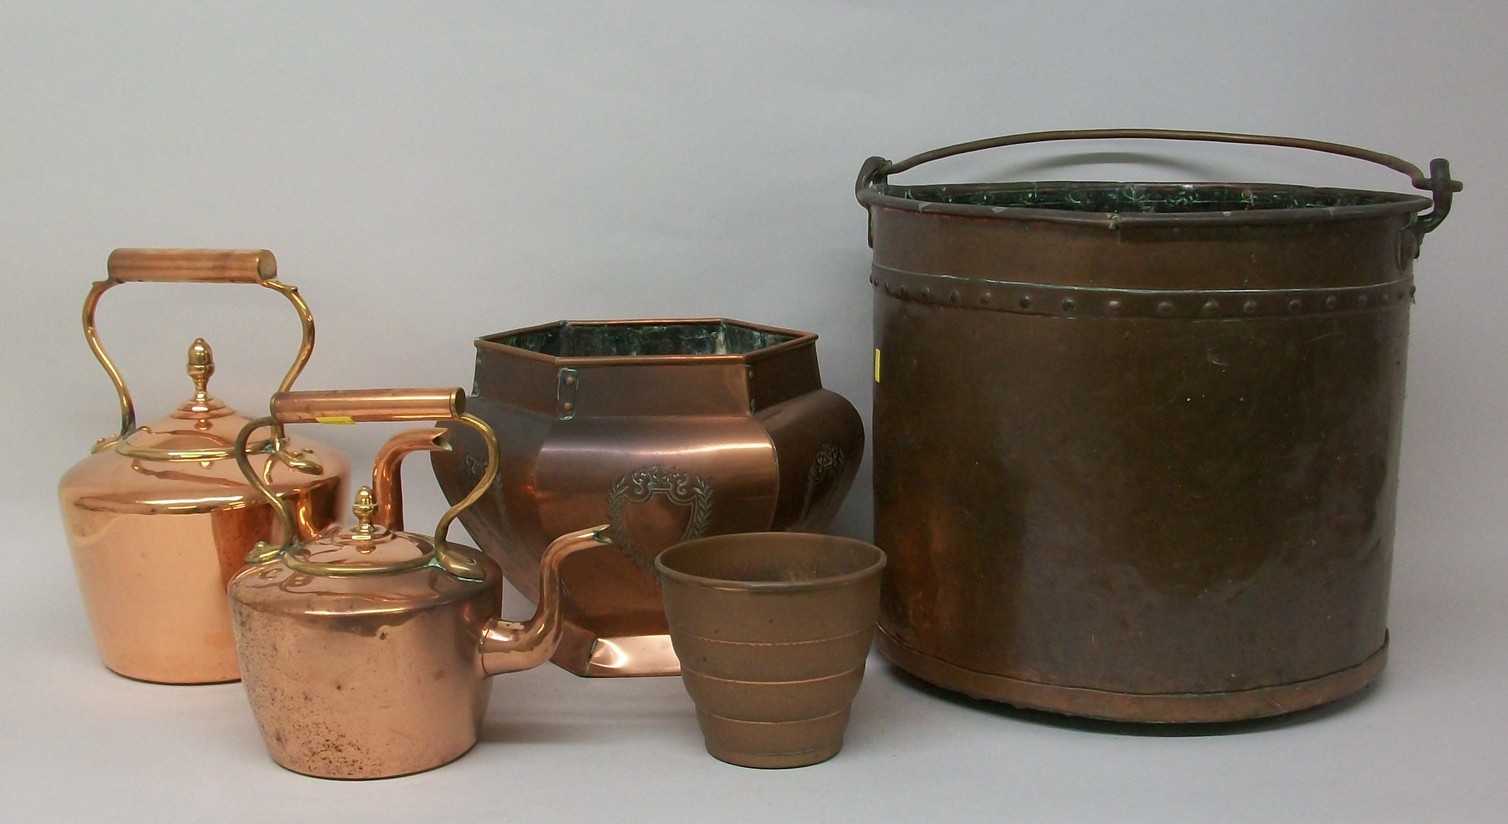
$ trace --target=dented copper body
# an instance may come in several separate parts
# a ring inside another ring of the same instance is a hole
[[[1152,131],[1024,134],[941,149],[893,164],[873,157],[861,172],[857,194],[868,212],[873,255],[875,541],[889,555],[878,645],[892,660],[926,680],[976,696],[1071,714],[1154,722],[1224,721],[1290,712],[1336,699],[1370,684],[1383,669],[1413,263],[1422,237],[1446,216],[1456,184],[1441,160],[1426,174],[1398,159],[1348,147],[1281,138]],[[1433,197],[1259,184],[1003,183],[904,186],[887,178],[927,161],[984,148],[1080,138],[1158,138],[1267,144],[1347,155],[1401,170]]]
[[[89,456],[65,473],[58,487],[63,520],[84,605],[104,663],[117,673],[144,681],[184,684],[232,681],[238,677],[225,591],[228,581],[243,566],[245,554],[274,530],[274,509],[243,479],[231,446],[246,420],[211,395],[207,387],[215,369],[211,349],[201,337],[190,347],[188,371],[194,393],[165,418],[138,426],[130,393],[95,332],[94,313],[104,291],[127,282],[253,283],[283,294],[294,305],[304,325],[304,343],[282,383],[285,389],[298,377],[313,347],[313,319],[295,288],[277,280],[275,260],[266,250],[117,250],[110,256],[107,279],[95,283],[83,307],[85,338],[114,384],[120,400],[121,424],[118,436],[101,439]],[[334,520],[346,472],[345,460],[333,450],[305,438],[287,438],[279,431],[250,445],[249,461],[291,511],[300,530],[308,535]]]
[[[291,770],[320,778],[366,779],[403,775],[438,767],[461,756],[477,742],[490,691],[488,676],[531,668],[548,661],[561,637],[559,566],[570,554],[606,543],[596,528],[559,537],[543,553],[535,586],[542,595],[533,618],[523,623],[501,620],[502,574],[495,563],[474,549],[449,543],[446,533],[458,514],[477,500],[496,475],[499,451],[487,425],[465,413],[465,398],[460,389],[284,392],[272,398],[272,416],[251,422],[239,437],[242,444],[259,428],[298,423],[443,420],[474,428],[485,445],[486,466],[475,488],[440,518],[432,536],[401,531],[403,512],[397,481],[403,456],[418,451],[443,451],[451,448],[444,430],[428,427],[399,432],[380,449],[371,485],[357,491],[354,526],[331,528],[314,537],[258,545],[248,566],[230,584],[230,602],[237,650],[248,697],[272,759]],[[295,535],[292,510],[280,507],[283,536]],[[249,482],[268,493],[249,461],[240,462]]]
[[[813,334],[719,319],[566,321],[478,338],[473,411],[498,433],[505,459],[495,485],[461,518],[480,546],[499,562],[513,586],[535,599],[538,559],[553,536],[605,521],[616,548],[580,555],[564,566],[566,635],[554,661],[575,674],[594,676],[675,674],[677,667],[652,569],[654,555],[672,544],[708,535],[769,530],[820,531],[831,521],[857,473],[864,445],[863,423],[849,401],[822,386]],[[484,465],[481,443],[473,433],[456,427],[453,451],[430,456],[441,488],[453,502],[474,486]]]

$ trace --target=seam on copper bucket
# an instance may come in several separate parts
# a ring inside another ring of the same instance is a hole
[[[1390,635],[1385,633],[1381,646],[1358,663],[1330,673],[1298,681],[1220,692],[1130,693],[1086,687],[1064,686],[968,669],[911,648],[880,627],[876,646],[893,665],[940,687],[962,692],[972,697],[1005,702],[1020,707],[1109,720],[1149,723],[1222,723],[1282,715],[1322,705],[1349,695],[1375,682],[1386,666]]]
[[[1129,692],[1103,689],[1095,687],[1035,681],[1008,675],[971,669],[925,653],[920,653],[902,642],[883,628],[879,628],[877,634],[884,643],[882,649],[899,648],[912,655],[923,655],[929,659],[957,670],[993,679],[1015,682],[1033,687],[1130,697],[1161,698],[1192,698],[1230,696],[1298,686],[1323,680],[1357,669],[1389,648],[1389,636],[1385,634],[1381,645],[1357,663],[1335,671],[1293,681],[1247,687],[1239,689],[1202,692]]]
[[[1169,290],[1066,286],[921,273],[874,264],[870,283],[889,296],[912,302],[1033,315],[1094,318],[1205,319],[1231,319],[1333,315],[1384,310],[1413,300],[1415,292],[1413,277],[1372,285],[1355,287],[1240,290]]]

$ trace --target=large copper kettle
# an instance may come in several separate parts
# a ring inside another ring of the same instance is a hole
[[[109,256],[107,279],[95,282],[82,308],[85,338],[117,389],[122,414],[119,435],[100,439],[89,456],[65,473],[58,486],[63,520],[85,606],[104,663],[117,673],[140,680],[170,683],[232,682],[238,675],[224,589],[256,542],[271,536],[274,512],[244,480],[233,458],[232,444],[246,420],[208,393],[208,382],[215,369],[211,349],[201,337],[190,346],[188,369],[194,394],[163,419],[138,427],[129,389],[98,338],[93,315],[104,291],[128,282],[227,283],[256,284],[283,294],[300,314],[304,340],[280,387],[289,389],[311,355],[314,333],[312,314],[294,287],[277,280],[275,259],[268,251],[118,249]],[[259,474],[294,513],[301,530],[311,533],[334,520],[346,473],[346,463],[335,451],[311,441],[290,439],[278,429],[247,447]]]
[[[438,520],[433,537],[402,531],[403,512],[398,483],[401,460],[410,452],[449,450],[445,429],[413,428],[391,437],[378,453],[371,486],[357,490],[354,527],[332,527],[314,538],[300,540],[293,510],[280,500],[243,452],[236,457],[247,478],[281,514],[283,541],[258,544],[249,566],[230,583],[232,617],[244,683],[270,756],[289,770],[326,778],[361,779],[402,775],[440,766],[462,755],[476,743],[491,690],[486,676],[531,668],[549,660],[561,638],[559,564],[570,554],[607,543],[599,528],[569,534],[553,542],[542,558],[537,586],[542,595],[533,618],[523,623],[500,620],[503,575],[496,563],[476,550],[448,542],[447,533],[458,514],[480,498],[497,476],[500,448],[489,426],[466,412],[464,391],[454,388],[281,393],[272,399],[272,415],[252,422],[239,436],[239,447],[258,429],[292,423],[444,420],[472,429],[485,445],[486,464],[479,482]]]

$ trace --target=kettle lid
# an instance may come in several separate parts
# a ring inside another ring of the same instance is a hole
[[[152,461],[205,463],[232,457],[236,435],[249,420],[208,393],[208,381],[215,371],[212,350],[203,338],[197,338],[189,348],[187,371],[194,383],[195,393],[168,416],[137,428],[114,444],[116,452],[127,457]],[[266,450],[267,441],[249,446],[254,451]]]
[[[407,571],[429,565],[435,555],[434,540],[426,536],[393,529],[372,520],[378,508],[370,486],[363,486],[356,491],[353,511],[358,524],[345,528],[333,528],[312,539],[298,543],[284,555],[285,563],[302,573],[323,575],[356,575]]]
[[[67,471],[59,485],[67,501],[91,510],[143,513],[188,513],[212,511],[257,498],[258,492],[248,485],[234,458],[236,438],[248,419],[208,393],[208,379],[214,372],[212,350],[202,337],[189,348],[187,371],[195,386],[194,394],[164,418],[131,429],[123,437],[102,439],[91,455]],[[304,438],[296,439],[284,436],[275,440],[267,438],[247,444],[248,452],[264,460],[260,471],[280,494],[341,481],[347,472],[345,460],[333,450]]]

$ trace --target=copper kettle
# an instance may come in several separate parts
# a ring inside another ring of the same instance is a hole
[[[86,341],[117,389],[121,415],[119,435],[100,439],[90,455],[63,475],[58,489],[64,525],[85,607],[104,663],[115,672],[139,680],[172,683],[230,682],[238,678],[225,589],[255,543],[270,536],[274,512],[243,479],[230,447],[246,420],[208,393],[208,382],[215,369],[211,347],[200,337],[189,348],[188,371],[194,394],[165,418],[138,427],[130,391],[98,338],[94,316],[99,300],[106,290],[126,282],[255,284],[280,293],[292,303],[303,325],[303,342],[279,388],[290,389],[311,354],[314,337],[313,317],[295,287],[277,280],[276,261],[269,251],[117,249],[109,257],[107,278],[93,284],[82,309]],[[292,440],[276,429],[269,437],[246,445],[261,474],[309,533],[333,521],[348,467],[334,450],[307,440]]]
[[[497,476],[500,446],[488,425],[465,412],[465,395],[460,388],[278,393],[271,401],[271,415],[249,423],[236,442],[244,445],[258,429],[286,424],[448,420],[473,428],[486,445],[487,464],[473,490],[442,515],[432,537],[403,531],[399,468],[405,454],[450,449],[445,429],[413,428],[391,437],[378,452],[371,483],[356,492],[354,526],[334,527],[309,540],[299,539],[293,510],[280,502],[249,461],[237,453],[246,480],[261,490],[281,515],[283,542],[260,544],[230,586],[232,620],[244,683],[268,750],[274,761],[295,772],[326,778],[365,779],[409,774],[443,765],[463,755],[477,740],[490,692],[487,676],[531,668],[549,660],[561,638],[559,565],[570,554],[609,543],[598,528],[569,534],[552,542],[540,565],[539,602],[534,617],[523,623],[500,620],[503,575],[495,562],[476,550],[448,542],[447,532],[457,516],[485,493]]]

